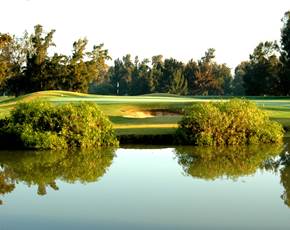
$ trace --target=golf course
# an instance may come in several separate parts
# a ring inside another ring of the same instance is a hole
[[[73,102],[73,103],[90,102],[96,103],[99,107],[110,119],[116,132],[117,136],[128,135],[161,135],[174,133],[182,116],[183,110],[194,103],[200,103],[208,101],[217,101],[230,99],[231,97],[199,96],[179,96],[171,94],[150,94],[138,96],[110,96],[86,94],[64,91],[52,90],[54,91],[42,91],[24,95],[19,97],[8,97],[6,96],[0,97],[0,117],[9,116],[9,112],[14,109],[18,103],[29,102],[35,100],[49,101],[54,104],[59,104]],[[247,99],[255,102],[259,108],[267,112],[272,120],[280,122],[287,131],[286,136],[289,136],[290,122],[290,97],[244,97]]]

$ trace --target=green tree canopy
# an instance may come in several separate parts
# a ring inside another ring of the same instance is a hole
[[[280,81],[279,74],[280,64],[278,56],[279,54],[279,48],[276,42],[261,42],[254,50],[250,56],[250,60],[246,66],[245,66],[243,79],[244,83],[245,91],[247,95],[280,95]]]
[[[108,50],[104,49],[103,44],[98,45],[94,45],[92,51],[87,51],[87,39],[80,39],[73,43],[73,52],[71,56],[56,53],[52,55],[49,54],[49,49],[54,46],[53,37],[55,30],[45,32],[41,25],[34,26],[34,32],[30,35],[26,32],[22,38],[17,38],[6,35],[1,35],[0,60],[0,87],[6,87],[5,90],[17,95],[23,94],[36,91],[55,89],[67,90],[81,92],[88,92],[89,84],[95,81],[100,81],[100,78],[103,78],[108,68],[105,61],[109,59]]]
[[[283,25],[281,31],[281,55],[280,59],[282,63],[281,78],[281,84],[282,88],[281,90],[283,95],[290,95],[290,11],[287,11],[282,19]]]

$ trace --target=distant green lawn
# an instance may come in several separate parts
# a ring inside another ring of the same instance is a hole
[[[166,110],[175,113],[181,113],[183,108],[197,102],[224,100],[229,99],[233,97],[217,97],[211,96],[207,97],[195,96],[179,96],[167,94],[152,94],[140,96],[109,96],[93,95],[62,91],[44,91],[30,94],[15,98],[13,97],[0,97],[0,116],[2,117],[7,116],[17,103],[30,101],[38,99],[52,102],[58,104],[72,102],[78,103],[84,101],[96,102],[104,112],[104,113],[108,115],[114,126],[118,135],[135,134],[167,134],[174,133],[176,129],[178,121],[181,119],[181,115],[158,115],[150,117],[139,117],[140,113],[153,110]],[[286,126],[290,127],[290,97],[246,97],[250,100],[255,101],[260,108],[268,112],[270,117]]]

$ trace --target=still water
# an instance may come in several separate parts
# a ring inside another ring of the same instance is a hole
[[[273,146],[258,146],[243,148],[218,149],[181,147],[175,148],[148,148],[132,147],[71,153],[61,152],[0,152],[0,161],[0,229],[142,229],[272,229],[290,229],[290,163],[289,148],[286,140],[285,145]]]

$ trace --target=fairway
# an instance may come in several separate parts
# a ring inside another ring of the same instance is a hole
[[[108,115],[114,126],[118,135],[122,135],[135,134],[139,135],[160,134],[170,134],[175,132],[178,122],[181,118],[183,109],[191,104],[201,102],[227,100],[233,97],[223,97],[179,96],[168,94],[154,94],[138,96],[107,96],[86,94],[63,91],[40,91],[15,98],[13,97],[0,97],[0,117],[7,116],[17,103],[39,100],[49,101],[55,104],[67,103],[71,102],[76,103],[87,101],[97,103],[102,111]],[[257,103],[260,108],[268,112],[270,118],[283,124],[289,131],[290,123],[290,97],[245,97],[248,99]]]

